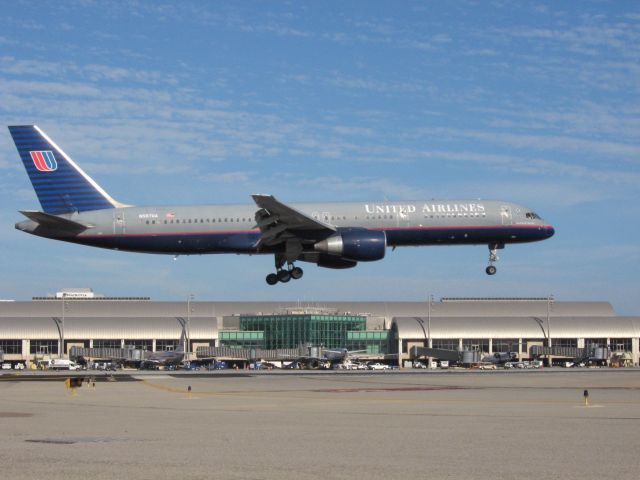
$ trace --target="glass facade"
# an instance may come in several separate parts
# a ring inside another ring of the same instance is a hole
[[[611,351],[620,352],[632,352],[632,338],[611,338],[609,343]]]
[[[157,340],[156,343],[156,351],[175,351],[179,343],[179,340],[168,340],[164,339],[166,340]]]
[[[487,353],[489,352],[489,339],[463,339],[463,350],[477,351]]]
[[[577,346],[577,339],[565,338],[552,338],[552,345],[556,347],[563,347],[576,348]]]
[[[222,347],[239,348],[264,348],[264,332],[260,331],[219,331],[219,342]]]
[[[432,348],[446,349],[451,350],[459,350],[459,339],[432,339]]]
[[[98,340],[93,340],[93,348],[121,348],[122,344],[121,340],[105,339],[107,340],[101,339],[96,339]]]
[[[519,339],[494,339],[492,342],[492,352],[519,352]]]
[[[30,354],[34,355],[37,354],[41,354],[45,355],[58,353],[58,340],[30,340]]]
[[[150,351],[152,350],[152,344],[153,344],[152,340],[136,339],[129,340],[125,339],[125,348],[134,348],[134,349]]]
[[[0,350],[5,354],[22,354],[22,340],[0,340]]]
[[[346,348],[347,342],[347,333],[351,331],[366,331],[366,317],[353,315],[301,314],[287,314],[281,315],[240,316],[240,331],[263,331],[263,349],[275,349],[296,348],[301,345],[309,344],[329,348]]]
[[[585,347],[587,348],[592,345],[603,347],[606,347],[608,343],[606,338],[585,338]]]
[[[360,350],[364,351],[368,354],[372,354],[389,353],[389,347],[390,331],[377,331],[348,331],[345,346],[349,351],[356,351]]]

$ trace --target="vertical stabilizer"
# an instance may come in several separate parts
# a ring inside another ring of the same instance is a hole
[[[34,188],[44,212],[52,214],[57,214],[114,208],[126,206],[114,200],[44,133],[41,129],[34,125],[25,126],[8,126],[19,154]]]

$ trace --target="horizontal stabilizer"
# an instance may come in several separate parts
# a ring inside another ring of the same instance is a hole
[[[68,232],[73,232],[78,233],[93,227],[90,225],[86,225],[51,214],[37,211],[19,211],[26,217],[44,227],[52,229],[62,230]]]

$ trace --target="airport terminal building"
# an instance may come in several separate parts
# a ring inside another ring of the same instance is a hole
[[[429,302],[320,302],[304,305],[282,302],[153,301],[147,298],[109,298],[68,293],[36,298],[31,301],[0,301],[0,360],[5,363],[29,365],[42,359],[66,356],[72,347],[132,349],[156,352],[176,350],[182,339],[187,339],[185,349],[192,359],[217,347],[226,347],[232,351],[290,349],[306,345],[316,348],[343,348],[367,352],[367,356],[403,366],[410,362],[413,346],[476,351],[486,354],[497,352],[515,352],[520,360],[530,359],[533,347],[585,348],[593,344],[604,345],[628,365],[638,365],[640,358],[640,317],[617,316],[611,305],[606,301],[583,302],[557,301],[550,298],[444,298]]]

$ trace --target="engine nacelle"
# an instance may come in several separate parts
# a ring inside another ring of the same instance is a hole
[[[355,262],[360,261],[374,261],[383,259],[386,251],[386,236],[383,231],[363,230],[347,230],[331,236],[315,244],[313,248],[317,251]]]
[[[318,256],[317,264],[319,267],[335,269],[343,269],[352,268],[356,266],[357,262],[330,255],[322,254]]]

